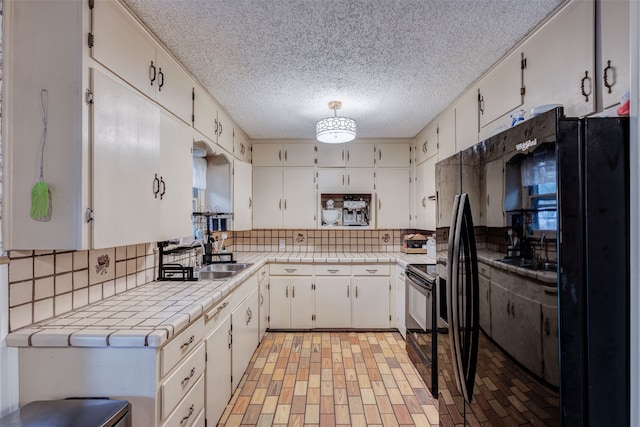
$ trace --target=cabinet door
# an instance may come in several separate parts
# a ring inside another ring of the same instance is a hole
[[[157,213],[160,208],[160,198],[156,197],[160,184],[160,109],[139,94],[92,68],[94,94],[93,113],[92,164],[93,198],[92,202],[94,214],[92,247],[97,248],[113,247],[159,240],[156,233],[159,226]]]
[[[469,90],[455,106],[455,127],[453,135],[455,142],[455,149],[446,154],[453,154],[457,151],[463,150],[477,143],[478,141],[479,128],[478,95],[476,87]],[[441,159],[445,158],[443,153],[442,142],[444,138],[442,131],[450,129],[441,125],[440,143],[441,141],[439,154]],[[447,135],[447,140],[451,140],[451,135]],[[446,146],[450,149],[452,147]]]
[[[587,115],[595,111],[595,82],[594,78],[595,48],[594,43],[595,37],[594,2],[580,2],[570,2],[566,8],[548,22],[524,44],[523,49],[527,63],[524,71],[525,101],[529,109],[542,104],[558,103],[564,105],[564,114],[570,117]],[[588,97],[582,95],[582,85]]]
[[[203,90],[199,86],[195,86],[193,90],[193,127],[214,142],[217,141],[217,107],[209,95]]]
[[[215,423],[222,415],[232,395],[231,376],[231,318],[228,316],[206,340],[207,364],[205,374],[205,397],[207,418]]]
[[[427,126],[418,139],[416,139],[416,158],[415,163],[419,164],[425,161],[425,160],[438,154],[438,134],[439,130],[438,121],[434,120]]]
[[[192,141],[191,128],[166,111],[162,111],[160,118],[160,140],[161,161],[159,171],[161,181],[160,196],[160,214],[161,224],[157,229],[157,240],[166,240],[190,235],[192,231],[191,217],[192,209],[191,205],[192,195],[192,162],[193,158],[191,153]]]
[[[521,52],[518,51],[511,54],[486,76],[482,78],[478,88],[479,92],[479,104],[480,128],[495,126],[492,123],[497,119],[509,113],[523,104],[523,97],[521,94],[522,83]]]
[[[358,167],[373,168],[375,163],[375,148],[373,144],[367,143],[358,142],[354,143],[346,144],[346,151],[345,158],[346,162],[345,165],[349,167]]]
[[[316,324],[316,328],[351,328],[351,315],[350,276],[329,277],[329,276],[324,277],[320,276],[315,278],[316,286],[315,302]]]
[[[291,289],[292,285],[290,277],[270,276],[270,283],[269,297],[270,307],[270,327],[273,329],[287,329],[291,328],[291,303],[290,305]]]
[[[315,175],[314,169],[309,167],[303,168],[284,168],[283,173],[283,226],[286,228],[315,228],[316,224],[316,206]]]
[[[491,314],[490,279],[484,276],[479,275],[479,321],[481,329],[490,337],[492,336],[491,327]]]
[[[317,168],[318,190],[321,193],[340,193],[345,191],[346,179],[345,168]]]
[[[311,277],[292,277],[291,279],[291,328],[297,329],[299,328],[306,329],[310,329],[314,327],[313,317],[315,308],[313,286]]]
[[[408,169],[393,169],[377,169],[376,174],[377,214],[376,218],[377,228],[405,228],[410,226],[410,173]]]
[[[142,28],[126,11],[118,2],[112,1],[94,1],[93,22],[94,45],[91,49],[91,57],[99,62],[149,97],[154,98],[156,89],[151,80],[154,75],[153,68],[156,64],[156,49],[155,44]],[[157,79],[157,67],[154,73]]]
[[[217,136],[217,141],[218,145],[224,149],[229,153],[233,153],[233,139],[234,125],[229,117],[222,109],[218,107],[217,110],[217,123],[218,127]]]
[[[477,116],[477,104],[474,99],[467,99],[465,96],[465,103],[461,102],[456,108],[450,108],[443,113],[438,117],[437,140],[437,154],[440,159],[444,159],[454,154],[457,150],[458,131],[463,132],[459,135],[461,139],[468,139],[477,138],[477,125],[478,121]],[[460,116],[461,120],[464,118],[468,119],[475,111],[475,122],[467,123],[467,127],[460,126],[459,130],[457,124],[458,110],[460,110]]]
[[[503,182],[503,159],[501,158],[485,164],[485,181],[486,185],[485,204],[485,219],[487,227],[505,227],[505,216],[503,208],[504,185]]]
[[[375,145],[376,150],[375,159],[377,167],[409,167],[411,155],[410,150],[410,145],[407,143],[383,143]]]
[[[541,315],[541,304],[511,292],[492,282],[490,291],[491,307],[491,324],[492,338],[520,363],[537,375],[542,376],[542,358]]]
[[[607,108],[619,103],[619,98],[630,86],[629,42],[630,6],[629,0],[601,0],[600,5],[600,31],[602,55],[602,67],[603,77],[600,82],[603,101],[603,108]]]
[[[251,163],[251,147],[247,138],[245,134],[236,128],[234,131],[234,144],[233,153],[236,158],[247,163]]]
[[[453,204],[455,195],[460,192],[460,167],[457,162],[454,164],[440,164],[436,169],[437,201],[438,216],[437,217],[437,227],[446,227],[450,226]]]
[[[416,167],[416,175],[415,179],[416,191],[415,205],[416,217],[416,227],[425,230],[436,230],[436,224],[437,209],[436,192],[435,163],[436,165],[439,156],[434,156]]]
[[[282,144],[278,143],[258,143],[252,145],[252,162],[254,166],[280,166],[283,164],[284,152],[283,154]]]
[[[257,212],[253,219],[253,228],[282,228],[282,206],[283,202],[282,197],[282,168],[271,168],[257,167],[252,170],[253,178],[253,211]]]
[[[354,328],[389,328],[390,322],[389,296],[390,288],[389,277],[352,277],[352,324]]]
[[[160,81],[157,86],[156,98],[158,102],[174,114],[184,122],[190,124],[192,123],[192,98],[193,82],[189,76],[175,60],[162,50],[158,49],[156,53],[158,68],[158,77]]]
[[[262,339],[266,332],[267,328],[269,328],[270,304],[269,283],[268,279],[259,285],[259,304],[260,302],[259,310],[260,314],[259,315],[260,322],[259,331],[259,340],[263,340]]]
[[[546,381],[553,385],[559,385],[559,365],[558,342],[558,306],[551,306],[542,304],[542,341],[543,363],[543,376]]]
[[[231,313],[232,331],[232,390],[235,390],[241,379],[259,342],[259,301],[258,290],[257,288]]]
[[[250,163],[234,160],[233,179],[234,184],[233,187],[233,214],[233,230],[250,230],[252,226],[252,173],[252,167]]]
[[[284,166],[315,166],[315,145],[310,143],[296,143],[294,144],[282,144],[283,154]]]
[[[426,163],[424,162],[416,166],[416,173],[414,178],[415,192],[415,226],[419,229],[426,229],[427,198],[425,184],[427,171],[426,170]]]
[[[373,193],[374,189],[374,172],[373,168],[348,168],[344,170],[345,190],[350,193]]]
[[[346,144],[333,144],[319,143],[317,146],[317,163],[318,167],[341,167],[345,166],[347,149]]]

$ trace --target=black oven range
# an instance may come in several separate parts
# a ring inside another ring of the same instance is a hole
[[[436,336],[437,329],[436,314],[436,265],[430,264],[409,264],[405,270],[406,296],[405,318],[406,324],[406,349],[409,356],[427,386],[434,397],[438,397],[437,359]]]

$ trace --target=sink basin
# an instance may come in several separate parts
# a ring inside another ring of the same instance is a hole
[[[247,268],[253,264],[247,263],[229,263],[227,264],[212,264],[201,268],[198,272],[201,279],[210,280],[224,280],[230,277]]]
[[[224,263],[220,264],[211,264],[203,267],[198,271],[203,272],[236,272],[241,271],[247,268],[253,264],[247,263]]]

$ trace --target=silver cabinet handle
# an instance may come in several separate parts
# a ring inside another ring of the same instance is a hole
[[[285,291],[285,297],[288,298],[289,296],[288,286],[286,286]]]
[[[248,308],[247,309],[247,319],[246,323],[248,326],[252,318],[252,312],[250,307]]]
[[[284,199],[284,210],[288,209],[287,208],[287,201],[288,200]]]
[[[347,177],[347,186],[350,186],[350,174],[348,174]]]
[[[282,199],[280,199],[279,202],[279,210],[282,210]]]
[[[350,296],[350,292],[349,285],[347,285],[347,298],[351,297]]]
[[[292,286],[292,298],[295,298],[295,286]]]
[[[584,76],[581,80],[581,84],[580,89],[581,87],[581,93],[585,98],[585,102],[589,102],[589,96],[591,95],[592,91],[591,83],[591,79],[588,75],[588,71],[585,71],[585,75]],[[588,92],[585,90],[586,84],[587,83],[589,83]]]
[[[350,153],[348,149],[347,151],[347,162],[351,161],[350,160]]]
[[[330,273],[334,274],[338,272],[340,270],[336,269],[328,269],[327,271]]]
[[[196,369],[197,368],[193,367],[190,372],[188,376],[184,378],[181,382],[181,386],[184,387],[186,383],[188,383],[193,377],[195,375]]]
[[[223,126],[222,122],[219,122],[219,131],[218,136],[221,136],[223,130]]]
[[[345,151],[343,148],[342,151],[341,157],[344,162],[345,159]]]
[[[379,210],[381,210],[381,199],[378,199]]]
[[[229,305],[229,301],[225,301],[224,303],[220,305],[216,308],[215,312],[206,314],[206,320],[208,320],[213,317],[217,316],[221,311]]]
[[[284,154],[284,158],[285,162],[288,161],[288,150],[285,149]]]
[[[260,294],[260,305],[262,306],[264,303],[264,296],[261,292]]]
[[[219,122],[218,122],[217,118],[214,118],[214,122],[215,126],[214,134],[218,135],[219,126]]]
[[[153,84],[156,79],[157,74],[156,72],[156,68],[153,61],[152,60],[150,66],[149,71],[149,75],[150,83],[153,87]]]
[[[161,67],[159,68],[158,69],[158,78],[159,76],[158,85],[158,91],[162,91],[161,90],[164,85],[164,74],[162,71]]]
[[[278,153],[279,161],[282,161],[282,150],[279,150],[279,155]]]
[[[426,200],[427,200],[426,196],[422,198],[422,203],[421,201],[422,206],[426,208]]]
[[[378,155],[380,162],[381,160],[381,156],[382,158],[381,154],[381,150],[379,148],[378,151],[379,157]]]
[[[195,336],[193,335],[191,335],[188,341],[184,342],[180,347],[181,351],[182,350],[187,347],[191,344],[192,344],[195,338]]]
[[[607,59],[607,66],[604,70],[603,72],[603,76],[604,86],[608,89],[608,93],[611,94],[612,92],[612,88],[615,84],[615,70],[611,65],[611,61]],[[609,71],[611,71],[614,79],[613,83],[609,83]]]
[[[355,290],[355,297],[358,298],[358,288],[356,285]]]
[[[370,274],[374,274],[379,270],[377,269],[367,269],[366,271]]]
[[[344,187],[345,182],[344,173],[342,176],[342,184]]]
[[[296,272],[297,270],[297,268],[286,268],[285,270],[286,272],[291,274],[292,273]]]

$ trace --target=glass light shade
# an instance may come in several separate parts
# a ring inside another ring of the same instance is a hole
[[[356,122],[352,119],[344,117],[330,117],[318,121],[316,125],[316,136],[318,141],[326,143],[346,143],[354,140],[356,136]]]

